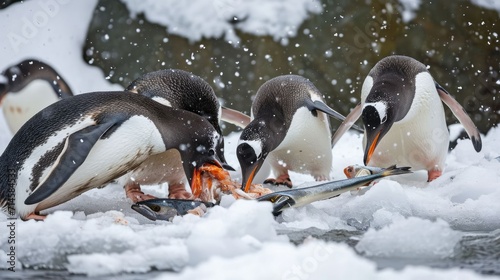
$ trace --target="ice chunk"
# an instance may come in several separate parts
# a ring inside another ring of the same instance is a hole
[[[356,246],[356,249],[368,256],[399,258],[444,258],[452,255],[455,246],[460,239],[462,234],[450,228],[449,224],[444,221],[439,219],[434,222],[416,217],[410,217],[406,219],[399,220],[379,230],[373,229],[369,229],[363,236]]]

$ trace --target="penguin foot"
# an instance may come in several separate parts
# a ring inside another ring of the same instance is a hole
[[[293,186],[290,178],[288,174],[283,174],[285,175],[280,175],[279,177],[275,179],[271,178],[266,179],[264,182],[265,184],[282,185],[289,187],[287,188],[292,188],[292,186]]]
[[[135,203],[146,200],[152,199],[156,199],[156,197],[151,195],[146,194],[141,191],[140,185],[135,182],[132,182],[127,184],[124,188],[125,188],[126,196],[134,203]]]
[[[440,170],[429,170],[428,173],[428,181],[426,182],[430,182],[436,179],[442,175],[442,171]]]
[[[31,213],[21,219],[25,221],[29,220],[44,221],[46,219],[46,215],[41,215],[38,213]]]
[[[173,199],[184,199],[188,200],[189,199],[194,199],[193,194],[187,191],[184,184],[177,184],[173,185],[169,185],[169,193],[168,198]]]

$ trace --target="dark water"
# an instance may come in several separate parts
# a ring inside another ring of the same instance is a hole
[[[408,23],[403,22],[400,14],[401,6],[398,1],[366,0],[323,0],[323,13],[312,16],[301,25],[296,37],[290,39],[285,47],[268,36],[258,37],[237,31],[242,43],[236,48],[221,39],[206,39],[193,43],[184,38],[168,33],[164,26],[149,23],[141,13],[136,19],[131,19],[126,8],[120,1],[100,1],[91,22],[83,51],[84,59],[103,69],[106,75],[110,75],[110,80],[125,86],[142,74],[164,68],[178,68],[190,71],[208,81],[228,106],[249,113],[252,96],[263,82],[275,76],[292,73],[302,75],[310,79],[327,98],[327,104],[345,115],[359,100],[361,85],[368,72],[379,59],[392,54],[408,55],[430,66],[430,71],[436,80],[448,90],[468,112],[483,133],[500,121],[500,84],[496,84],[500,77],[500,17],[498,12],[477,7],[468,1],[435,1],[423,3],[416,13],[416,18]],[[446,110],[449,124],[457,122],[450,111]],[[224,87],[217,86],[222,81]]]

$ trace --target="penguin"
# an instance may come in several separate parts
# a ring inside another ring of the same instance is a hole
[[[0,206],[10,214],[15,212],[23,219],[43,219],[39,212],[67,201],[90,189],[103,186],[138,166],[149,157],[173,149],[177,150],[180,156],[184,173],[193,190],[201,189],[200,168],[205,164],[211,164],[221,168],[222,140],[219,134],[206,119],[188,111],[168,107],[142,95],[125,92],[94,92],[63,99],[49,106],[33,116],[14,136],[0,158]]]
[[[270,178],[263,182],[292,187],[288,171],[293,171],[311,175],[317,180],[328,180],[332,163],[331,140],[331,133],[328,115],[332,116],[340,120],[345,120],[343,116],[326,105],[319,90],[307,79],[301,76],[293,75],[282,75],[274,78],[264,83],[259,89],[252,104],[251,115],[252,120],[241,133],[237,148],[237,155],[242,171],[242,187],[244,191],[248,191],[255,175],[266,160],[277,179]]]
[[[246,126],[250,121],[250,117],[237,111],[221,106],[211,86],[200,77],[186,71],[175,69],[167,69],[148,73],[132,82],[126,90],[130,92],[138,93],[166,106],[190,111],[206,119],[214,128],[221,138],[223,137],[219,122],[223,120],[242,127]],[[186,188],[187,180],[182,167],[180,156],[178,150],[171,150],[151,156],[131,172],[118,180],[124,186],[127,196],[134,202],[156,198],[141,191],[141,185],[156,185],[168,182],[169,198],[176,199],[193,199],[193,194]],[[235,170],[227,164],[222,152],[220,156],[224,169]]]
[[[42,109],[59,100],[73,95],[72,91],[61,75],[58,74],[55,69],[43,62],[35,59],[27,59],[17,64],[9,67],[0,75],[0,102],[4,116],[11,132],[15,134],[26,121]]]
[[[449,133],[447,127],[442,102],[447,105],[464,127],[470,138],[475,150],[479,152],[482,146],[480,133],[461,105],[442,87],[433,78],[425,65],[410,57],[397,55],[393,55],[380,60],[371,70],[363,83],[361,93],[361,102],[354,108],[334,135],[333,143],[337,142],[346,130],[361,116],[364,126],[364,164],[368,166],[385,167],[395,164],[399,166],[409,166],[414,170],[427,170],[428,183],[441,176],[443,171],[449,143]]]

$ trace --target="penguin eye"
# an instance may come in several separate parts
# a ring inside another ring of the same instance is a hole
[[[237,151],[238,158],[241,160],[243,160],[246,162],[250,162],[251,164],[255,164],[253,163],[257,162],[257,157],[254,150],[251,146],[246,143],[243,143],[238,146]]]
[[[381,123],[381,124],[385,123],[387,120],[387,115],[386,115],[382,118]]]
[[[214,156],[215,154],[215,150],[211,148],[211,150],[210,148],[208,152],[209,156]]]

